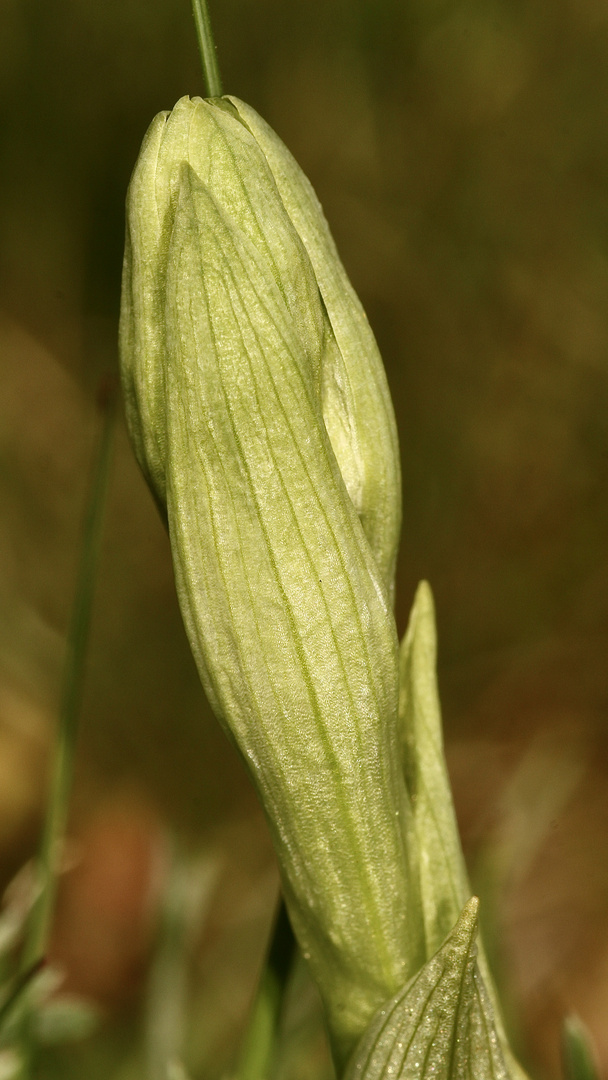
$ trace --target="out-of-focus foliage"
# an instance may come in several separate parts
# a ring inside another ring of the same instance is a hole
[[[396,406],[404,477],[404,526],[397,605],[402,630],[418,579],[431,580],[438,608],[440,688],[456,805],[475,879],[475,854],[487,872],[493,836],[507,853],[525,849],[529,825],[510,795],[524,776],[530,809],[556,807],[523,876],[499,858],[502,891],[496,902],[504,976],[510,979],[526,1064],[557,1076],[561,1015],[575,1008],[594,1032],[602,1062],[608,1061],[608,784],[608,50],[608,8],[604,0],[509,1],[377,0],[223,0],[212,9],[225,89],[253,105],[278,132],[312,180],[380,344]],[[0,846],[5,881],[32,850],[41,802],[45,754],[55,707],[94,428],[93,396],[101,373],[115,365],[124,193],[143,133],[156,112],[203,90],[189,5],[186,1],[5,0],[0,13],[0,498]],[[74,989],[96,993],[113,1016],[118,1002],[137,1002],[153,932],[151,918],[161,819],[202,840],[224,860],[192,979],[197,1026],[191,1060],[213,1077],[229,1066],[263,946],[275,881],[268,839],[243,773],[206,709],[181,628],[162,527],[123,436],[119,436],[90,662],[74,819],[83,857],[65,877],[56,939]],[[97,1043],[67,1051],[74,1075],[106,1076],[133,1040],[133,1003]],[[325,1059],[313,1032],[304,1058],[286,1050],[288,1077],[320,1074]]]
[[[593,1046],[591,1038],[584,1024],[575,1016],[568,1016],[565,1021],[562,1034],[562,1045],[564,1073],[567,1080],[597,1080],[598,1075]]]

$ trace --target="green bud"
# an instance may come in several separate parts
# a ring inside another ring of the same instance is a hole
[[[410,812],[399,764],[397,643],[390,601],[399,510],[397,457],[392,414],[375,346],[339,261],[312,190],[283,146],[242,102],[181,100],[172,113],[156,117],[145,139],[129,190],[121,327],[121,355],[128,422],[139,459],[168,520],[181,610],[199,671],[214,710],[241,752],[257,787],[272,831],[293,926],[321,990],[337,1061],[343,1062],[376,1009],[408,979],[425,959],[417,876],[409,865],[404,839]],[[365,413],[368,408],[379,427],[375,441]],[[390,462],[379,461],[378,443],[384,443]]]
[[[285,146],[255,111],[236,98],[208,100],[182,98],[171,113],[158,114],[147,133],[130,186],[126,260],[133,263],[133,274],[124,282],[121,332],[124,389],[129,421],[138,458],[162,506],[164,497],[162,425],[152,422],[163,395],[162,371],[163,311],[167,248],[173,224],[179,177],[178,163],[187,160],[216,202],[267,261],[290,312],[298,324],[300,336],[313,369],[324,421],[344,482],[375,556],[390,605],[394,602],[394,576],[401,521],[401,483],[396,425],[383,366],[369,323],[341,263],[323,213],[311,185]]]
[[[160,113],[153,121],[145,137],[129,188],[127,203],[127,228],[120,331],[121,362],[127,417],[137,456],[161,506],[166,503],[165,466],[167,433],[165,419],[165,321],[167,256],[175,219],[182,165],[188,162],[212,196],[219,212],[229,212],[235,225],[265,258],[292,316],[299,319],[299,329],[306,353],[319,379],[324,330],[322,309],[311,266],[302,255],[302,245],[283,208],[276,186],[253,139],[234,116],[220,104],[182,98],[171,113]]]

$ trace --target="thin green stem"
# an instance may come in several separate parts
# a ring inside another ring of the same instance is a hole
[[[103,517],[108,481],[115,416],[115,393],[113,389],[106,393],[102,406],[105,414],[85,519],[81,554],[71,621],[67,639],[62,693],[47,809],[37,862],[36,879],[36,896],[30,915],[21,962],[21,972],[27,971],[42,960],[46,952],[55,904],[59,850],[65,831],[72,780],[78,717],[83,687],[85,663],[96,574],[101,542]]]
[[[220,97],[223,91],[217,58],[217,54],[206,0],[192,0],[193,11],[205,83],[208,97]]]
[[[265,965],[262,973],[245,1038],[237,1071],[237,1080],[268,1080],[275,1051],[285,992],[295,953],[295,941],[283,899],[281,897]]]

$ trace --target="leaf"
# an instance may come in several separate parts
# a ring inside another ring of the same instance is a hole
[[[433,599],[430,586],[422,581],[417,590],[407,630],[400,648],[400,688],[399,713],[405,777],[412,805],[414,826],[420,858],[420,879],[428,958],[436,952],[454,925],[470,892],[461,846],[444,753],[440,704],[436,676],[436,636]]]
[[[412,808],[412,836],[409,841],[418,851],[427,959],[431,957],[443,942],[471,891],[463,855],[444,752],[441,713],[436,674],[437,645],[433,597],[429,584],[423,581],[417,589],[408,627],[400,648],[400,672],[399,715],[405,777]],[[525,1074],[513,1056],[508,1044],[497,996],[481,941],[478,950],[479,977],[491,1003],[496,1028],[511,1075],[525,1080]]]
[[[592,1037],[590,1033],[579,1017],[573,1015],[566,1018],[562,1031],[562,1046],[563,1068],[565,1080],[599,1080],[599,1071],[597,1063],[597,1056]]]
[[[345,1080],[481,1080],[507,1080],[508,1073],[492,1018],[491,1008],[476,969],[477,899],[472,897],[463,910],[458,922],[439,951],[404,988],[379,1010],[360,1043],[346,1071]]]

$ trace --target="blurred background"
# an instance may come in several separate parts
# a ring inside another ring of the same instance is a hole
[[[404,527],[399,571],[398,622],[402,634],[416,584],[424,576],[434,588],[438,613],[440,681],[447,751],[465,847],[519,1054],[535,1078],[558,1078],[560,1020],[575,1009],[591,1028],[605,1069],[608,1054],[608,0],[217,0],[211,8],[225,89],[251,103],[281,135],[313,182],[382,349],[397,414],[403,459]],[[117,367],[116,345],[126,186],[145,130],[154,114],[186,94],[204,93],[189,0],[2,0],[0,21],[0,884],[7,885],[36,849],[89,479],[100,420],[95,404],[100,378]],[[95,1034],[68,1048],[49,1049],[43,1076],[140,1077],[158,1029],[153,1018],[163,919],[177,895],[186,956],[178,981],[189,1002],[183,1036],[192,1077],[220,1078],[232,1067],[269,927],[278,882],[265,826],[247,778],[204,702],[179,618],[165,533],[134,462],[121,421],[117,434],[95,608],[70,831],[53,943],[69,992],[95,1004],[101,1018]],[[285,1076],[321,1080],[330,1074],[313,993],[301,975],[281,1070]]]

